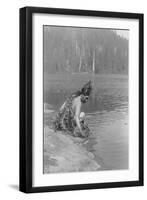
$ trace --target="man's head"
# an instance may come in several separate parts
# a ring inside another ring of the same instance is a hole
[[[81,94],[81,101],[82,103],[86,103],[88,100],[89,96],[84,96],[86,95]]]
[[[89,96],[91,93],[92,89],[92,85],[91,80],[89,82],[85,84],[81,90],[81,94],[83,94],[85,96]]]

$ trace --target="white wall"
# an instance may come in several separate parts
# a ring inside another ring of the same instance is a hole
[[[80,0],[36,0],[28,1],[20,0],[22,1],[2,0],[0,6],[0,23],[1,27],[0,32],[0,70],[0,90],[1,94],[0,103],[0,169],[0,199],[22,199],[24,200],[29,199],[33,200],[44,199],[61,199],[59,200],[74,199],[102,199],[107,200],[112,198],[113,200],[116,199],[122,200],[127,199],[131,199],[135,200],[142,199],[142,200],[146,199],[147,191],[147,186],[142,187],[107,189],[82,191],[66,192],[34,194],[25,194],[18,192],[18,174],[19,170],[18,165],[18,148],[19,142],[18,138],[19,134],[18,129],[19,118],[18,107],[19,102],[18,99],[19,95],[18,91],[19,85],[19,69],[18,65],[19,55],[19,34],[18,30],[19,26],[18,16],[19,8],[25,6],[59,7],[62,8],[85,9],[90,9],[111,11],[134,12],[140,12],[145,14],[145,22],[147,17],[147,7],[145,4],[146,0],[134,0],[130,1],[126,0],[118,1],[120,0],[101,0],[103,1],[93,0],[88,1]],[[147,159],[145,159],[145,169],[147,165]],[[145,25],[145,36],[147,31],[147,27]],[[145,94],[145,102],[147,99],[147,94]],[[145,68],[145,74],[147,77],[147,71]],[[145,154],[147,149],[145,144]],[[147,83],[147,79],[146,77],[145,83]],[[145,107],[146,111],[147,109],[146,105]],[[145,143],[146,141],[146,135],[145,137]],[[145,117],[146,120],[146,114]]]

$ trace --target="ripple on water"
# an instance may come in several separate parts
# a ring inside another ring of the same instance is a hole
[[[97,161],[101,166],[101,170],[113,170],[124,169],[128,169],[128,121],[127,112],[119,112],[114,111],[112,112],[106,112],[100,113],[98,112],[94,114],[88,114],[87,118],[92,134],[86,147],[90,150],[89,151],[93,152]]]
[[[100,170],[109,170],[128,169],[129,165],[128,160],[129,141],[128,128],[128,88],[99,88],[91,95],[88,102],[82,108],[86,115],[87,124],[88,123],[92,133],[88,141],[85,145],[88,150],[94,154],[96,160],[101,166]],[[49,105],[46,105],[48,109],[58,110],[60,106],[64,101],[66,96],[68,96],[65,91],[64,93],[59,91],[57,94],[55,91],[48,91],[47,95],[45,99]],[[44,119],[44,124],[49,124],[51,120],[51,116],[46,112]]]

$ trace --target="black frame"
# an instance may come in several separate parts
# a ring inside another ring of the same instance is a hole
[[[64,9],[54,8],[30,7],[25,7],[20,9],[20,25],[19,23],[20,31],[20,93],[20,154],[20,161],[19,165],[20,169],[19,182],[20,182],[19,187],[20,191],[28,193],[41,192],[45,192],[62,191],[91,189],[106,188],[122,187],[139,186],[143,186],[144,182],[143,151],[143,122],[144,118],[143,109],[143,59],[144,51],[143,47],[144,27],[144,15],[139,13],[129,13],[111,12],[101,11],[79,10]],[[32,186],[32,142],[32,74],[32,17],[34,13],[43,13],[56,14],[85,16],[102,17],[120,18],[133,19],[139,19],[139,180],[135,181],[118,182],[106,183],[95,183],[89,184],[71,185],[57,186],[35,187]]]

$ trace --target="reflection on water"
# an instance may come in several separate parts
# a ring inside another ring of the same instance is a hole
[[[92,132],[92,134],[85,145],[87,149],[95,154],[95,158],[101,166],[101,170],[128,169],[128,137],[129,139],[128,132],[128,92],[127,88],[100,88],[95,91],[91,95],[88,102],[84,105],[83,105],[82,109],[86,114],[86,118],[90,128]],[[56,91],[50,90],[44,94],[44,102],[46,102],[50,109],[57,110],[62,104],[69,95],[71,91]]]
[[[101,166],[101,170],[122,169],[127,169],[128,167],[128,126],[127,109],[123,108],[125,109],[114,111],[109,111],[111,112],[104,111],[92,114],[87,115],[87,120],[90,128],[92,132],[92,134],[87,144],[88,150],[93,152],[96,157],[96,159]]]
[[[92,113],[98,111],[104,111],[102,110],[110,111],[123,108],[126,108],[128,103],[128,98],[127,89],[113,88],[115,89],[110,88],[106,89],[99,89],[93,92],[89,99],[87,103],[83,105],[83,109],[85,112]],[[62,104],[65,100],[71,93],[70,91],[65,91],[67,90],[61,91],[54,91],[50,89],[44,96],[44,101],[49,104],[55,109],[58,109]]]

